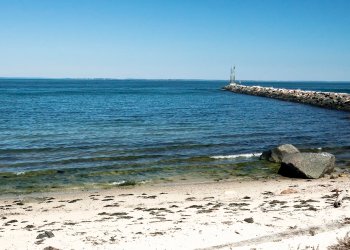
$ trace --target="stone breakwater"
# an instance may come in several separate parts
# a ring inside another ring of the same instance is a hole
[[[325,92],[309,91],[302,90],[296,89],[285,89],[268,87],[254,86],[247,86],[233,83],[228,85],[224,87],[224,89],[235,93],[245,94],[259,96],[273,98],[288,101],[295,102],[317,106],[327,108],[348,111],[350,111],[350,94],[344,93]]]

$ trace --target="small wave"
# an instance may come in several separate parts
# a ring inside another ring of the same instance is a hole
[[[110,185],[117,185],[117,186],[125,183],[127,181],[120,181],[118,182],[114,182],[108,184]]]
[[[217,159],[230,159],[241,158],[245,158],[258,157],[262,154],[260,153],[247,153],[245,154],[228,155],[211,156],[210,158]]]
[[[126,180],[121,180],[123,181],[113,182],[108,184],[108,185],[115,186],[133,186],[137,184],[144,184],[149,182],[151,181],[145,180],[140,181]]]
[[[23,175],[27,172],[22,171],[20,172],[16,172],[16,175]]]

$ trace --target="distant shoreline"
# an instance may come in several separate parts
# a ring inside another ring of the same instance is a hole
[[[224,79],[209,79],[193,78],[195,79],[187,78],[129,78],[107,77],[11,77],[13,76],[7,77],[1,77],[0,75],[0,80],[102,80],[133,81],[204,81],[225,82],[228,80]],[[279,83],[286,83],[291,82],[300,83],[304,83],[308,82],[313,83],[317,83],[321,82],[328,83],[350,83],[350,80],[252,80],[249,79],[245,80],[239,80],[244,83],[249,82],[266,83],[270,82]]]

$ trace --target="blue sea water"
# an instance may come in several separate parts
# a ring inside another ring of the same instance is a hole
[[[228,179],[238,177],[262,177],[276,175],[276,166],[260,161],[253,155],[280,144],[291,143],[304,150],[327,151],[336,154],[338,166],[345,169],[350,168],[350,113],[266,98],[236,94],[220,90],[228,82],[222,81],[159,80],[91,80],[57,79],[0,79],[0,193],[27,192],[68,187],[80,187],[111,186],[125,183],[129,184],[147,182],[172,182],[182,180]],[[350,82],[261,82],[245,81],[244,84],[350,93]]]

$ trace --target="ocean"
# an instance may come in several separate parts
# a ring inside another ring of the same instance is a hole
[[[168,183],[214,181],[265,178],[275,178],[278,165],[258,160],[258,156],[262,151],[281,144],[290,143],[305,151],[325,151],[335,154],[337,161],[337,167],[345,171],[350,170],[350,113],[260,97],[235,94],[221,89],[228,81],[164,80],[113,80],[93,79],[89,80],[67,79],[0,79],[0,192],[16,194],[78,188],[106,188],[123,185],[131,185],[147,183]],[[350,82],[276,82],[242,81],[242,84],[350,93]]]

